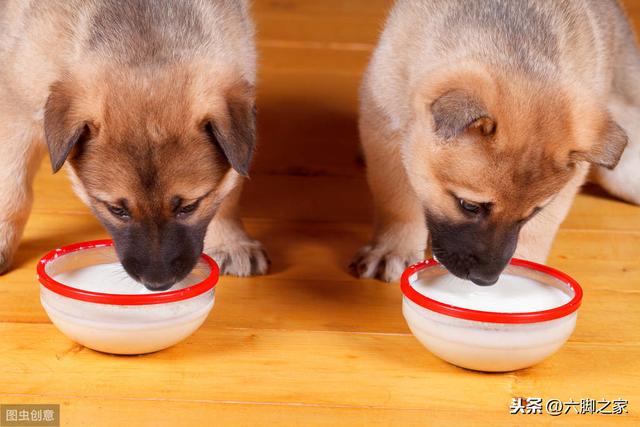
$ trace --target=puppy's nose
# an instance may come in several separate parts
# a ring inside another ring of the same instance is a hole
[[[123,267],[130,277],[142,284],[149,290],[154,291],[164,291],[170,289],[177,281],[174,274],[162,265],[152,264],[133,257],[128,257],[122,260]]]
[[[143,280],[143,284],[148,290],[157,292],[164,291],[165,291],[169,289],[173,286],[173,283],[155,284],[149,283]]]
[[[143,272],[140,276],[140,282],[149,290],[158,292],[161,291],[165,291],[169,289],[178,282],[178,278],[175,276],[174,272],[164,266],[158,265],[151,265],[147,267],[147,271]]]
[[[471,274],[470,274],[468,278],[475,284],[479,286],[489,286],[493,285],[498,281],[499,277],[499,275],[486,277],[482,277]]]

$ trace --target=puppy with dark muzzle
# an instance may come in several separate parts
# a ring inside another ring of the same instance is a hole
[[[164,290],[188,275],[204,249],[216,259],[223,273],[242,276],[265,273],[269,263],[261,244],[247,236],[237,211],[242,180],[248,173],[255,142],[255,120],[254,93],[256,58],[253,29],[246,1],[168,0],[53,0],[44,2],[15,0],[0,3],[0,63],[0,175],[0,273],[8,270],[28,216],[32,197],[31,184],[43,153],[48,149],[54,173],[67,163],[76,192],[91,208],[111,234],[119,257],[128,274],[152,290]]]
[[[590,168],[595,180],[618,197],[640,204],[640,55],[622,9],[615,0],[587,1],[492,0],[461,2],[457,0],[401,0],[394,6],[361,87],[360,133],[367,166],[367,173],[376,209],[374,239],[357,254],[351,266],[359,277],[374,277],[387,281],[396,280],[407,265],[421,259],[430,240],[434,256],[452,273],[480,285],[493,285],[513,255],[544,263],[556,233]]]

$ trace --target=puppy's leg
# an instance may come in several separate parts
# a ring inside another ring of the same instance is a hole
[[[354,274],[362,278],[375,278],[388,282],[398,280],[404,269],[409,265],[423,259],[427,241],[427,231],[424,212],[417,197],[411,188],[400,157],[401,136],[391,135],[383,129],[384,119],[376,118],[374,114],[365,107],[361,112],[360,127],[361,141],[367,164],[367,177],[375,206],[374,233],[371,242],[359,250],[350,266]]]
[[[21,121],[10,119],[6,116],[0,118],[0,274],[7,272],[10,266],[17,248],[30,212],[33,198],[32,183],[44,152],[42,144],[35,138],[30,126],[26,125],[22,126]]]
[[[241,184],[238,184],[224,200],[207,230],[205,241],[205,250],[218,264],[222,274],[237,276],[246,276],[266,274],[270,265],[270,261],[264,248],[260,242],[249,237],[240,218],[238,205],[241,192]]]
[[[589,164],[583,163],[577,166],[576,174],[570,181],[542,211],[528,222],[521,231],[519,237],[518,245],[514,257],[530,260],[539,263],[545,263],[560,225],[566,217],[571,207],[577,193],[584,182],[589,169]]]
[[[629,31],[628,39],[623,42],[626,48],[622,50],[617,61],[616,73],[614,79],[614,87],[616,92],[609,103],[609,110],[615,121],[626,131],[628,138],[628,144],[617,166],[613,171],[600,167],[594,169],[592,176],[597,183],[612,194],[624,200],[640,205],[640,52],[636,47],[632,36]]]

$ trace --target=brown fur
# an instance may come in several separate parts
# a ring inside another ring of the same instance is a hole
[[[568,157],[576,144],[570,102],[566,95],[559,93],[541,93],[539,98],[530,99],[530,91],[541,91],[547,88],[531,88],[529,82],[510,81],[505,78],[495,78],[490,82],[477,83],[477,75],[455,77],[435,91],[436,95],[443,91],[447,93],[453,90],[467,91],[482,104],[482,119],[491,122],[490,128],[495,128],[489,135],[471,125],[453,139],[441,141],[432,145],[414,145],[408,153],[408,165],[428,165],[427,170],[431,171],[428,190],[431,194],[430,208],[452,219],[462,215],[448,193],[457,189],[471,190],[472,194],[481,196],[479,201],[490,200],[495,206],[496,221],[526,217],[534,207],[558,192],[572,175],[574,166]],[[428,107],[430,99],[427,95],[424,102]]]

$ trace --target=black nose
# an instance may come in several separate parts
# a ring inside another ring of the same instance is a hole
[[[145,282],[143,282],[143,285],[149,290],[157,292],[169,290],[172,287],[174,283],[158,284],[153,284]]]
[[[142,284],[149,290],[154,291],[165,291],[169,289],[176,283],[188,274],[189,270],[185,268],[178,271],[167,264],[154,261],[147,261],[132,257],[127,257],[122,260],[122,264],[125,270],[133,279]]]
[[[479,277],[469,275],[469,280],[473,282],[475,284],[479,286],[491,286],[495,284],[498,280],[499,276],[489,278]]]
[[[476,263],[469,268],[467,278],[475,284],[479,286],[491,286],[496,284],[505,268],[508,264],[508,260],[498,259],[493,259],[493,258],[487,261]]]
[[[138,281],[144,285],[148,289],[152,291],[164,291],[169,289],[176,283],[189,273],[187,272],[178,272],[162,264],[152,264],[142,270],[138,275]],[[176,275],[180,273],[180,277]]]

